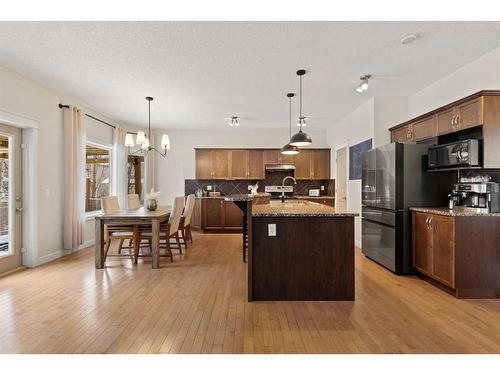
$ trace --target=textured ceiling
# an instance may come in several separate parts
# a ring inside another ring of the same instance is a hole
[[[93,109],[116,120],[143,126],[147,119],[147,106],[144,96],[155,96],[152,106],[152,127],[173,129],[227,128],[226,118],[234,115],[241,116],[240,127],[271,127],[286,126],[288,121],[287,91],[298,91],[297,68],[305,68],[308,72],[304,78],[304,114],[312,118],[308,124],[316,129],[325,128],[357,107],[372,96],[405,96],[415,92],[500,45],[500,22],[0,22],[0,63],[62,94],[77,98]],[[366,73],[374,75],[368,91],[362,94],[355,92],[359,76]],[[407,46],[400,43],[401,36],[414,31],[421,33],[422,38]],[[298,107],[295,100],[294,113]]]

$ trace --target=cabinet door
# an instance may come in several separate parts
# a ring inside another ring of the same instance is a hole
[[[265,150],[263,151],[264,155],[264,163],[265,165],[270,164],[279,164],[279,151],[277,150]]]
[[[454,218],[440,215],[432,215],[430,223],[433,233],[433,243],[432,247],[433,251],[433,270],[432,274],[435,279],[450,287],[454,288]]]
[[[481,125],[483,124],[482,98],[482,97],[481,97],[459,105],[456,109],[456,114],[458,115],[457,128],[459,130]]]
[[[249,150],[248,161],[248,179],[265,179],[265,173],[263,156],[264,152],[261,150]]]
[[[412,140],[411,135],[411,124],[398,128],[394,130],[393,130],[391,134],[392,142],[405,142],[410,141]]]
[[[224,225],[223,208],[224,200],[216,198],[207,198],[203,200],[204,206],[204,229],[222,229]]]
[[[242,213],[241,209],[233,202],[224,202],[223,207],[224,205],[224,229],[242,229],[243,226]]]
[[[230,160],[231,170],[230,177],[233,179],[246,179],[248,176],[248,150],[230,150]]]
[[[191,225],[194,229],[198,229],[198,230],[202,228],[202,199],[196,198],[195,199],[195,204],[192,216]]]
[[[295,163],[295,155],[291,155],[281,154],[281,151],[279,154],[279,162],[283,164],[290,164],[294,165]]]
[[[437,114],[436,116],[437,128],[437,133],[438,135],[450,133],[455,131],[455,126],[453,122],[453,121],[455,117],[455,112],[453,108],[446,110]]]
[[[416,122],[412,124],[412,132],[413,140],[416,141],[431,138],[437,136],[436,125],[436,119],[434,115],[433,116],[427,117]]]
[[[312,177],[312,150],[301,149],[299,153],[295,157],[295,168],[296,166],[295,175],[295,179],[310,180]]]
[[[330,178],[330,150],[312,150],[313,160],[313,178],[316,179],[326,180]]]
[[[432,231],[429,225],[430,215],[417,212],[413,212],[413,246],[412,250],[413,266],[419,271],[429,276],[432,276]]]
[[[195,162],[196,170],[195,174],[197,179],[211,179],[212,175],[211,150],[195,150]]]
[[[230,154],[230,150],[212,149],[212,178],[217,179],[228,179],[230,176],[229,164]]]

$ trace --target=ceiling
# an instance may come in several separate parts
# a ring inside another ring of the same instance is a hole
[[[288,100],[285,93],[298,91],[297,68],[305,68],[308,72],[304,77],[304,114],[310,118],[310,129],[324,129],[360,105],[372,96],[408,96],[500,45],[500,22],[0,22],[0,63],[64,95],[77,98],[94,110],[117,121],[139,126],[147,124],[147,103],[143,97],[149,95],[155,98],[152,104],[152,127],[185,129],[228,128],[226,117],[240,116],[240,128],[281,127],[288,125]],[[374,75],[369,90],[361,95],[355,91],[360,75],[367,73]],[[422,37],[411,44],[402,45],[400,39],[409,32],[419,32]],[[297,99],[294,104],[294,114],[298,111]]]

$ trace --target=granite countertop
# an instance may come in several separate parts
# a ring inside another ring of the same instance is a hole
[[[413,207],[409,209],[416,212],[441,215],[457,217],[458,216],[462,217],[483,216],[500,216],[500,213],[484,213],[476,212],[471,209],[467,209],[458,207],[451,210],[446,207]]]
[[[303,195],[305,196],[297,195],[293,197],[295,197],[299,199],[335,199],[335,197],[330,195],[312,196],[311,196]]]
[[[226,197],[222,195],[218,195],[220,196],[206,196],[196,197],[196,199],[223,199]]]
[[[228,195],[223,197],[225,201],[249,201],[254,199],[255,198],[270,197],[270,193],[259,193],[255,194],[236,194]]]
[[[344,212],[337,212],[334,207],[332,207],[317,203],[304,200],[287,201],[284,203],[278,200],[269,203],[256,206],[252,209],[252,216],[258,217],[262,216],[293,217],[317,217],[358,216],[358,213]]]

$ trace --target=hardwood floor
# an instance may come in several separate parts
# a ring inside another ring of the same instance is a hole
[[[241,234],[194,234],[194,243],[183,256],[174,256],[174,264],[162,257],[160,270],[151,270],[150,259],[140,260],[136,267],[126,258],[109,258],[105,270],[94,270],[93,249],[84,250],[40,267],[0,278],[0,352],[5,353],[475,353],[500,352],[500,300],[459,300],[415,277],[398,277],[365,258],[360,252],[356,252],[356,301],[349,302],[246,302],[246,267],[241,261]]]

